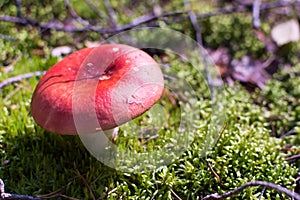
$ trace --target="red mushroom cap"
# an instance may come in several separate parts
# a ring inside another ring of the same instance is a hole
[[[163,75],[159,66],[150,55],[139,49],[127,45],[115,44],[108,44],[97,47],[86,48],[73,53],[62,60],[49,69],[39,82],[32,97],[31,106],[31,112],[34,119],[39,125],[48,131],[63,134],[91,133],[99,130],[106,130],[111,129],[128,121],[142,114],[150,108],[161,97],[164,85]]]

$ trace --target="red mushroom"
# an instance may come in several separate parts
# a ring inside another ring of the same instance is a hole
[[[73,53],[62,60],[49,69],[39,82],[33,94],[31,104],[31,113],[36,123],[48,131],[63,134],[93,133],[99,130],[108,130],[118,126],[146,112],[161,97],[164,85],[163,75],[159,66],[150,55],[139,49],[127,45],[117,44],[106,44],[98,47],[86,48]]]

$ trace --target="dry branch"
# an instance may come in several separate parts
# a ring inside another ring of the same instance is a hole
[[[182,198],[181,198],[177,195],[173,189],[170,189],[171,194],[173,195],[176,200],[182,200]]]
[[[94,12],[102,19],[106,21],[109,19],[105,16],[105,15],[101,13],[97,7],[95,6],[93,2],[90,1],[92,0],[85,0],[85,1],[88,5],[93,11]]]
[[[30,196],[15,194],[4,193],[3,196],[0,197],[0,200],[42,200],[41,198]]]
[[[253,4],[253,10],[252,14],[253,18],[253,25],[255,28],[259,28],[260,26],[260,12],[261,0],[255,0]]]
[[[249,5],[244,5],[234,6],[227,8],[223,8],[213,11],[197,15],[198,18],[207,18],[220,15],[230,14],[240,12],[252,11],[253,9],[253,5],[251,4]],[[259,11],[269,10],[271,9],[283,7],[287,7],[300,6],[300,2],[299,0],[296,0],[292,1],[281,1],[266,3],[260,4]]]
[[[9,78],[1,82],[0,83],[0,92],[1,90],[1,89],[8,85],[9,85],[13,83],[19,82],[25,79],[26,79],[36,76],[40,76],[46,73],[44,72],[46,71],[35,71],[37,72],[32,72],[24,74],[19,75],[14,77]]]
[[[65,6],[66,8],[69,12],[72,17],[73,18],[84,26],[85,28],[89,30],[92,29],[92,28],[89,22],[85,20],[76,13],[71,6],[69,2],[69,0],[65,0],[64,3],[65,1]]]
[[[294,155],[287,158],[284,160],[288,161],[300,159],[300,154],[296,154],[298,155]]]
[[[0,34],[0,39],[11,40],[17,40],[17,38],[7,35]]]
[[[41,198],[30,196],[15,194],[5,193],[4,187],[5,187],[4,183],[2,179],[0,179],[0,200],[42,200]]]
[[[87,189],[89,193],[90,197],[92,200],[96,200],[95,196],[91,187],[86,180],[83,175],[80,174],[79,170],[75,170],[76,175],[79,177],[80,177],[80,178]]]
[[[107,11],[109,15],[109,19],[110,25],[111,23],[113,27],[117,27],[118,25],[117,20],[117,16],[113,8],[112,8],[109,0],[104,0],[104,4],[105,8]]]
[[[93,31],[98,33],[101,34],[113,34],[131,29],[143,24],[145,24],[156,20],[162,17],[166,17],[180,15],[184,13],[180,11],[176,11],[174,12],[170,12],[157,16],[151,15],[147,15],[144,17],[137,20],[133,20],[131,23],[125,24],[125,25],[113,28],[100,28],[91,25],[86,27],[66,27],[64,26],[65,25],[48,22],[50,23],[42,23],[36,20],[29,18],[24,17],[20,18],[21,17],[7,16],[0,16],[0,21],[2,21],[14,23],[24,25],[29,25],[43,29],[50,29],[58,31],[71,32],[89,32]]]
[[[292,198],[295,200],[300,200],[300,195],[284,187],[277,185],[276,184],[263,181],[251,181],[231,191],[224,194],[219,194],[217,193],[205,196],[202,200],[212,200],[225,199],[239,193],[248,187],[253,186],[262,186],[264,187],[273,189],[279,192],[283,193]]]
[[[180,20],[187,20],[186,16],[183,16],[188,14],[186,11],[176,11],[172,12],[167,12],[160,15],[149,14],[132,20],[130,23],[112,28],[97,27],[88,23],[88,21],[83,19],[85,26],[83,27],[67,27],[62,24],[53,23],[49,22],[47,23],[43,23],[37,20],[25,17],[21,17],[9,16],[5,15],[0,17],[0,21],[10,22],[12,23],[24,25],[29,25],[43,29],[50,29],[58,31],[71,32],[92,32],[90,31],[96,32],[100,34],[114,34],[134,28],[141,25],[147,24],[154,21],[158,20],[162,18],[180,16],[184,17]],[[223,8],[213,11],[201,14],[197,14],[196,17],[198,19],[208,18],[214,16],[234,13],[237,12],[244,12],[253,10],[253,5],[240,5],[238,6],[234,6],[227,8]],[[282,7],[293,6],[300,6],[300,1],[279,1],[277,2],[266,3],[260,4],[259,11],[265,10]]]

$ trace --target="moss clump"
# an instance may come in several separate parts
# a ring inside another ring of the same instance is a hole
[[[213,17],[203,20],[203,38],[206,45],[215,49],[221,46],[230,49],[232,57],[238,59],[246,55],[251,55],[258,58],[263,58],[267,55],[265,49],[263,42],[258,39],[253,32],[252,27],[252,17],[248,14],[234,14],[230,15],[222,16],[217,16]]]
[[[206,157],[202,157],[203,153],[202,149],[204,140],[203,136],[208,128],[205,124],[199,131],[193,143],[187,151],[176,161],[168,167],[164,167],[152,173],[140,174],[128,174],[118,187],[117,192],[111,196],[118,198],[124,193],[128,193],[128,188],[131,188],[130,193],[132,198],[139,197],[146,199],[154,196],[157,198],[171,198],[173,191],[182,198],[187,199],[199,199],[206,195],[217,192],[224,193],[252,180],[260,180],[267,181],[281,185],[291,189],[295,187],[293,175],[294,176],[298,170],[284,160],[284,156],[281,152],[283,141],[269,136],[269,130],[265,128],[266,122],[261,116],[262,109],[251,102],[251,98],[242,88],[238,87],[235,89],[227,88],[225,93],[227,105],[226,112],[227,115],[226,126],[218,141],[212,150],[208,152]],[[231,199],[258,199],[262,192],[262,188],[256,187],[247,189]],[[287,197],[272,190],[266,190],[263,195],[264,199],[283,198]]]
[[[289,72],[281,71],[275,75],[274,79],[268,82],[265,89],[261,91],[256,91],[255,99],[259,105],[263,107],[264,111],[262,114],[267,119],[268,123],[267,127],[270,129],[271,135],[286,140],[286,147],[291,148],[297,148],[299,152],[300,136],[300,106],[299,102],[300,96],[300,72],[300,65],[293,67]],[[293,152],[295,153],[298,151],[296,150]]]
[[[193,70],[190,64],[178,61],[177,57],[170,56],[168,62],[172,66],[176,66],[179,75],[190,83],[200,97],[195,104],[200,111],[200,117],[191,123],[196,127],[196,135],[192,143],[173,163],[150,172],[122,173],[109,168],[102,164],[88,153],[77,136],[61,136],[45,132],[35,124],[30,116],[29,110],[31,94],[38,80],[34,78],[5,88],[1,94],[1,98],[6,100],[0,102],[1,111],[0,120],[1,163],[0,177],[4,179],[7,192],[26,194],[43,194],[59,190],[61,194],[78,198],[105,197],[112,199],[124,198],[131,199],[146,199],[153,198],[171,199],[174,192],[182,198],[187,199],[199,199],[203,196],[216,192],[221,193],[231,190],[251,180],[260,180],[269,181],[286,187],[290,189],[294,188],[294,177],[297,168],[284,160],[286,155],[281,152],[284,142],[269,135],[270,130],[267,121],[262,114],[264,108],[253,103],[249,94],[243,89],[237,85],[232,88],[227,88],[220,94],[222,103],[225,107],[226,119],[224,129],[215,146],[204,154],[203,149],[205,138],[212,126],[210,100],[207,96],[208,87],[200,86],[196,80],[200,78],[197,70]],[[263,189],[256,187],[252,187],[237,195],[236,198],[257,199]],[[163,139],[143,144],[145,148],[153,149],[155,144],[165,146],[164,141],[170,139],[174,133],[170,134],[169,129],[161,129],[160,134],[165,135]],[[264,193],[264,198],[269,199],[274,197],[286,198],[283,194],[268,189]],[[22,59],[22,68],[26,69],[32,65],[32,59]],[[141,151],[140,145],[131,145],[134,151]],[[130,127],[122,126],[123,133],[130,132]],[[150,119],[138,119],[135,123],[146,122]],[[166,100],[167,107],[172,108]],[[85,186],[86,182],[89,186],[90,190]],[[211,170],[207,164],[211,164]]]
[[[285,141],[284,150],[289,157],[300,153],[300,106],[299,102],[300,96],[300,90],[299,86],[300,82],[300,64],[287,71],[281,71],[275,75],[274,79],[268,82],[265,89],[261,91],[256,91],[256,101],[262,106],[264,110],[263,114],[268,122],[267,127],[270,129],[271,135],[280,138]],[[299,171],[300,167],[300,163],[299,159],[294,160],[290,162],[297,166]]]

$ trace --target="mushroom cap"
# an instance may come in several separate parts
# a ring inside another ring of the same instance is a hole
[[[50,68],[44,76],[40,80],[33,94],[31,104],[31,112],[34,119],[41,127],[48,131],[63,134],[71,134],[92,133],[98,130],[107,130],[118,126],[144,113],[161,98],[164,86],[163,74],[159,66],[150,55],[139,49],[127,45],[119,44],[106,44],[98,47],[86,48],[73,53],[68,56]]]

